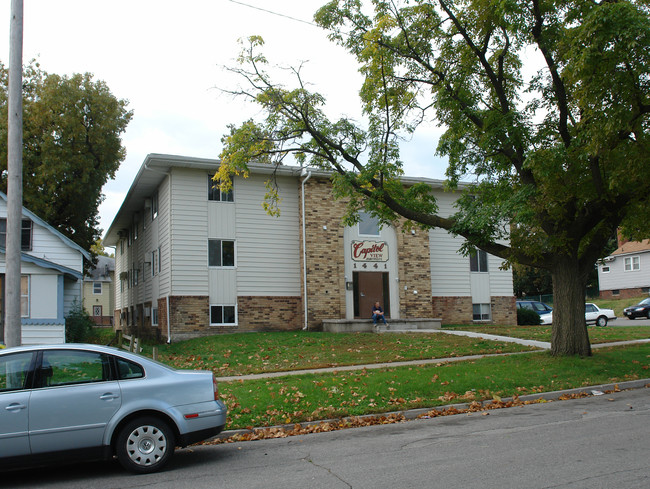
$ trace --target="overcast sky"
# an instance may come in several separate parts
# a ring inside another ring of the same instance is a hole
[[[46,72],[64,74],[92,72],[98,80],[105,80],[115,97],[127,99],[134,116],[122,138],[128,154],[116,176],[103,189],[106,199],[100,208],[101,226],[106,232],[146,155],[151,152],[216,159],[221,149],[220,140],[227,126],[259,115],[254,107],[224,94],[216,88],[235,88],[238,81],[222,69],[223,65],[232,66],[239,52],[238,39],[260,34],[266,42],[264,52],[271,64],[293,67],[304,61],[303,78],[314,84],[313,89],[327,96],[329,116],[345,115],[358,118],[360,112],[356,95],[361,81],[354,59],[341,48],[328,41],[324,31],[310,23],[314,13],[326,0],[174,0],[24,0],[24,27],[23,58],[25,63],[35,57]],[[404,147],[403,158],[407,175],[444,179],[444,163],[434,156],[437,129],[421,131]],[[3,3],[5,22],[0,24],[0,55],[7,66],[9,59],[10,1]]]

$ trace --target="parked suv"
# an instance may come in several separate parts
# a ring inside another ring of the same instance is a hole
[[[552,308],[546,304],[542,302],[529,300],[521,300],[516,302],[517,308],[520,309],[528,309],[532,310],[537,313],[540,317],[541,324],[552,324]]]

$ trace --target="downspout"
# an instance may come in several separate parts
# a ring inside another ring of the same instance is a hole
[[[166,316],[167,328],[168,338],[167,343],[171,345],[171,340],[170,319],[170,297],[171,296],[167,295],[166,302]]]
[[[307,257],[306,250],[306,226],[305,203],[305,184],[311,177],[311,171],[306,172],[303,168],[301,175],[307,177],[301,182],[302,188],[301,194],[302,216],[302,234],[303,256],[303,291],[304,313],[304,325],[303,330],[308,330],[308,310],[307,287],[307,268],[306,261]]]

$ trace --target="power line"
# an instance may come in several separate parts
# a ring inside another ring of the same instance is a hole
[[[283,14],[259,7],[242,2],[235,0],[227,0],[233,3],[253,9],[265,12],[270,14],[288,19],[294,21],[306,24],[314,27],[321,28],[317,24],[290,16],[285,14]]]

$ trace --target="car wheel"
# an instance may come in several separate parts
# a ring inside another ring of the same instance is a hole
[[[118,434],[116,445],[116,454],[121,465],[128,470],[137,473],[149,473],[154,472],[162,468],[173,454],[175,446],[174,434],[168,424],[156,417],[142,417],[133,420],[124,426]]]
[[[607,326],[607,321],[608,323],[607,317],[603,316],[601,316],[597,318],[596,322],[596,326],[603,327]]]

